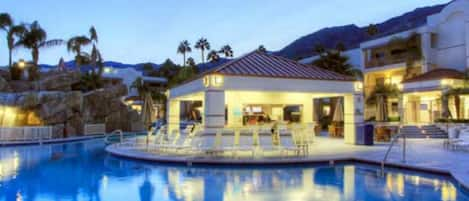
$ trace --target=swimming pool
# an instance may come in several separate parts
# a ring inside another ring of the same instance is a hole
[[[214,167],[202,166],[190,167],[174,165],[154,164],[117,158],[109,155],[104,150],[104,144],[102,139],[79,142],[40,146],[6,147],[0,148],[0,201],[21,200],[27,201],[64,200],[131,201],[135,200],[146,201],[155,200],[159,201],[174,200],[194,201],[205,200],[209,201],[272,200],[290,200],[294,201],[309,200],[426,200],[469,200],[469,194],[457,186],[450,177],[398,170],[387,170],[384,176],[380,175],[377,167],[363,164],[340,164],[333,166],[300,166],[243,167]]]

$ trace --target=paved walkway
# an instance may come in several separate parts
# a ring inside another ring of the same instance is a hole
[[[343,140],[324,138],[320,137],[316,139],[315,146],[310,149],[310,155],[306,157],[284,158],[245,158],[239,159],[227,158],[175,156],[152,154],[121,147],[115,145],[107,147],[107,151],[116,155],[130,158],[154,161],[192,163],[244,164],[274,164],[297,163],[327,162],[333,160],[351,160],[378,163],[381,163],[389,144],[377,144],[373,146],[357,146],[344,144]],[[405,163],[402,160],[402,147],[401,143],[396,143],[389,156],[386,164],[390,165],[450,174],[466,188],[469,189],[469,152],[452,151],[443,148],[443,140],[433,139],[412,139],[407,141],[407,159]]]

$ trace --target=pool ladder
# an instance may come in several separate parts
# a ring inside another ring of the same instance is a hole
[[[398,134],[392,138],[391,143],[389,146],[383,159],[381,162],[381,171],[384,176],[384,170],[385,164],[392,149],[392,148],[394,145],[398,140],[398,139],[402,137],[403,141],[402,152],[402,162],[405,163],[406,163],[406,135],[399,132],[399,134]]]

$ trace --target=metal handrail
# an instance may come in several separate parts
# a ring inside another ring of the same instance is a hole
[[[385,163],[386,162],[392,148],[397,140],[401,137],[403,137],[403,145],[402,158],[402,162],[405,163],[406,163],[406,136],[407,135],[400,133],[398,134],[392,138],[391,144],[390,144],[382,161],[381,160],[381,165],[382,173],[384,173],[384,169]]]

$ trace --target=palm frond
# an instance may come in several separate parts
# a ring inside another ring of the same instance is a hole
[[[51,40],[45,41],[41,43],[40,43],[39,47],[42,48],[47,48],[56,46],[60,46],[60,45],[64,44],[65,41],[61,39],[53,39]]]
[[[90,39],[91,41],[95,41],[97,44],[98,40],[98,35],[96,30],[94,26],[92,26],[89,31],[90,33]]]
[[[2,29],[6,31],[8,27],[12,26],[13,25],[13,21],[11,17],[8,13],[1,13],[0,16],[0,29]]]

